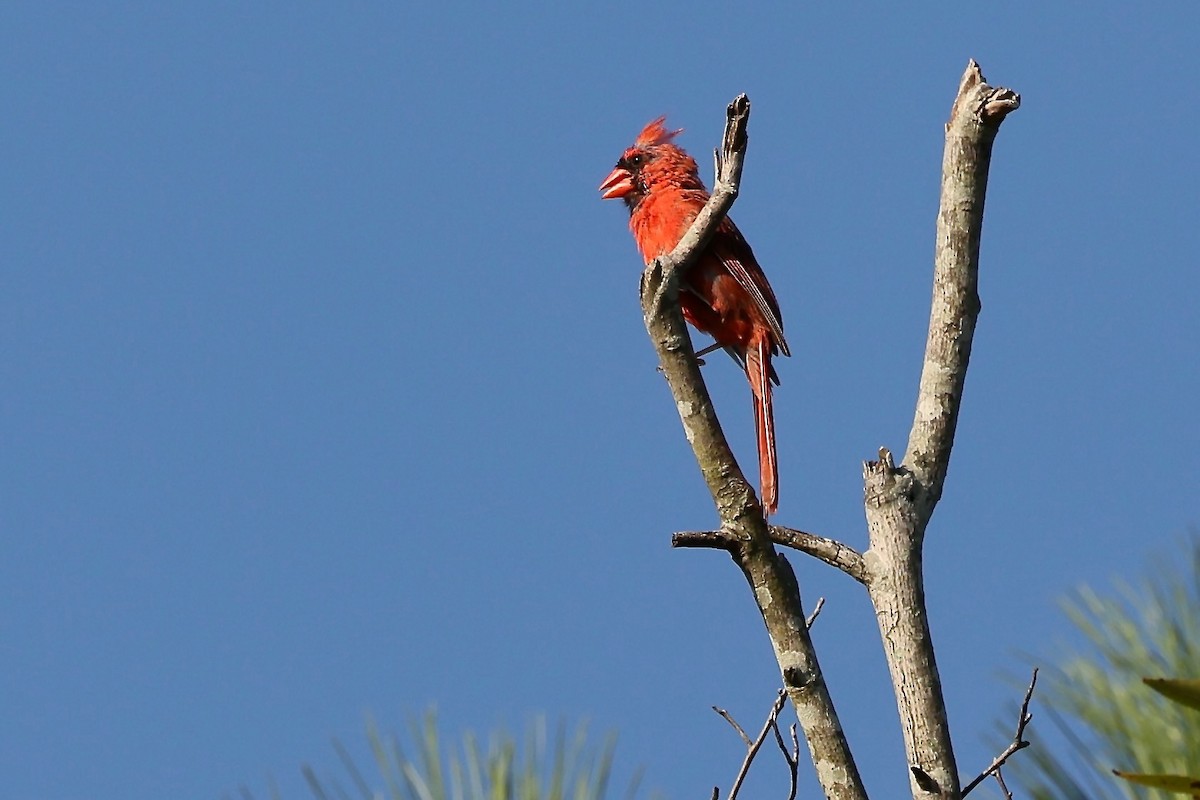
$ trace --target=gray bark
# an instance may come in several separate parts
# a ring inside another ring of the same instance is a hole
[[[778,544],[800,549],[840,569],[866,586],[874,607],[895,694],[907,756],[913,798],[958,800],[961,791],[924,599],[922,549],[926,528],[944,486],[980,302],[976,290],[985,193],[993,141],[1005,116],[1020,105],[1017,93],[988,86],[973,60],[965,71],[947,124],[940,208],[937,224],[933,296],[928,337],[912,430],[901,465],[895,466],[891,453],[881,448],[879,460],[864,464],[865,505],[870,548],[861,554],[841,542],[794,529],[767,525],[758,501],[726,441],[698,365],[678,303],[678,282],[736,198],[745,149],[749,103],[743,94],[729,106],[723,148],[717,155],[717,177],[711,199],[673,252],[650,263],[642,277],[643,316],[685,429],[721,520],[718,531],[676,533],[672,544],[683,547],[714,547],[728,551],[746,577],[769,634],[788,695],[794,705],[825,795],[838,800],[862,799],[867,797],[828,691],[806,626],[799,587],[789,563],[774,547]]]

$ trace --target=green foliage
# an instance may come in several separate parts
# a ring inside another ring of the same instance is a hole
[[[1200,797],[1200,779],[1179,775],[1150,775],[1115,771],[1118,777],[1136,784],[1157,788],[1176,794],[1185,794],[1195,797]]]
[[[373,786],[339,741],[333,743],[354,790],[349,794],[337,780],[322,781],[307,764],[302,771],[316,800],[345,800],[356,796],[368,800],[601,800],[606,796],[616,738],[610,735],[599,747],[588,744],[586,726],[581,725],[569,739],[564,724],[559,726],[550,744],[544,719],[531,724],[522,747],[506,732],[493,733],[485,750],[473,734],[465,734],[460,749],[442,742],[433,711],[411,725],[411,738],[416,747],[415,756],[406,755],[396,737],[382,733],[373,721],[368,722],[367,736],[378,775]]]
[[[1167,698],[1191,708],[1200,710],[1200,680],[1153,678],[1145,678],[1144,683]]]
[[[1200,797],[1200,779],[1191,775],[1135,773],[1113,770],[1117,776],[1133,783],[1162,789],[1170,792],[1187,794],[1195,798]],[[1200,681],[1184,679],[1144,678],[1143,682],[1163,696],[1193,710],[1200,708]]]
[[[1034,745],[1010,761],[1004,776],[1016,794],[1040,800],[1099,800],[1172,796],[1161,791],[1138,788],[1112,777],[1114,768],[1142,774],[1186,774],[1200,768],[1200,714],[1144,688],[1142,677],[1200,678],[1200,542],[1192,540],[1178,559],[1156,561],[1138,584],[1119,583],[1106,595],[1084,586],[1064,603],[1067,615],[1087,643],[1084,651],[1067,653],[1054,668],[1044,669],[1032,710],[1036,719],[1028,735]],[[1002,719],[997,727],[1011,739],[1012,719]],[[1038,736],[1039,727],[1049,735]]]

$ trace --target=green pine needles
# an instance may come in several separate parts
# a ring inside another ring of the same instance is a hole
[[[410,724],[410,739],[415,747],[411,755],[403,749],[397,737],[381,732],[373,720],[367,722],[367,739],[374,762],[373,769],[363,770],[341,743],[333,741],[345,774],[321,778],[309,764],[301,769],[315,800],[561,800],[605,800],[608,791],[616,736],[608,735],[599,744],[589,740],[586,725],[580,725],[568,736],[566,725],[560,723],[552,736],[543,717],[530,724],[522,742],[503,730],[491,733],[485,747],[474,734],[467,733],[459,745],[445,742],[439,732],[435,714],[431,711]],[[626,793],[627,800],[635,796],[637,780],[636,776]]]
[[[1160,789],[1138,788],[1113,776],[1113,770],[1150,776],[1195,775],[1200,771],[1200,712],[1146,687],[1142,678],[1200,679],[1200,542],[1194,537],[1172,558],[1158,558],[1138,583],[1119,582],[1105,594],[1084,586],[1064,603],[1066,613],[1086,645],[1058,660],[1057,666],[1044,669],[1035,702],[1035,716],[1043,721],[1041,734],[1031,727],[1032,746],[1011,761],[1007,776],[1021,790],[1016,794],[1038,800],[1105,800],[1180,796]],[[1011,720],[1002,720],[998,729],[1011,729]]]

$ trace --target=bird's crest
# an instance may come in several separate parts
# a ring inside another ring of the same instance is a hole
[[[665,114],[647,124],[638,136],[634,143],[636,147],[646,147],[669,143],[684,129],[668,130],[665,126]]]

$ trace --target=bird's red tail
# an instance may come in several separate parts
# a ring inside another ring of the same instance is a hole
[[[766,336],[758,336],[751,344],[746,353],[746,371],[753,392],[760,472],[760,492],[764,515],[776,514],[778,501],[777,491],[778,475],[772,402],[771,365],[771,346]]]

